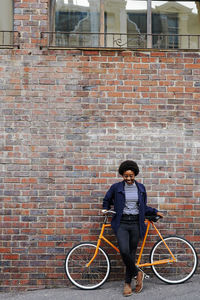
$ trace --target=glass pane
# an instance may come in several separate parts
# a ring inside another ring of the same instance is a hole
[[[156,35],[153,36],[153,48],[174,48],[195,49],[199,49],[200,45],[200,40],[198,35],[200,35],[200,3],[197,1],[152,1],[152,33]]]
[[[128,22],[128,31],[131,33],[135,31],[137,33],[146,33],[147,31],[147,1],[133,1],[129,0],[128,2],[127,0],[127,6],[126,6]]]
[[[147,15],[147,0],[137,0],[139,1],[131,0],[104,0],[105,26],[105,31],[106,35],[105,42],[105,46],[110,47],[143,47],[146,43],[145,39],[146,35],[147,29],[147,21],[146,23]],[[145,35],[142,35],[143,32]]]
[[[0,31],[12,31],[13,29],[13,5],[12,0],[0,0]],[[0,45],[8,45],[12,44],[12,40],[13,36],[12,33],[6,32],[0,32]]]
[[[127,1],[126,9],[127,15],[127,31],[128,47],[139,47],[143,48],[146,47],[146,43],[147,23],[147,1],[134,1],[128,0],[130,1]]]
[[[93,33],[99,33],[100,29],[100,4],[99,0],[56,0],[55,11],[55,31],[59,31],[61,32],[56,34],[56,44],[58,45],[74,47],[82,46],[89,47],[93,46],[98,46],[99,42],[99,35]],[[60,33],[65,32],[67,33]]]

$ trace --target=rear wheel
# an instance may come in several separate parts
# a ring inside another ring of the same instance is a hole
[[[186,240],[180,237],[172,236],[164,239],[169,248],[175,257],[176,261],[171,263],[167,263],[158,265],[152,265],[152,269],[156,276],[161,280],[167,283],[174,284],[182,283],[186,281],[193,276],[197,267],[198,262],[198,258],[195,250],[193,246]],[[152,263],[159,260],[168,259],[172,259],[171,255],[162,240],[159,240],[153,247],[151,251],[150,258],[150,262]]]
[[[65,264],[65,271],[70,281],[76,286],[82,289],[88,290],[97,288],[101,286],[107,279],[109,275],[110,271],[110,264],[109,259],[107,255],[104,250],[99,247],[98,253],[96,257],[89,267],[86,266],[94,255],[96,249],[96,245],[89,243],[81,243],[74,247],[70,250],[66,257]]]

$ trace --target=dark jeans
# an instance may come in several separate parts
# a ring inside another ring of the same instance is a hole
[[[136,266],[135,267],[135,262],[136,252],[139,240],[139,224],[140,223],[136,222],[127,221],[127,222],[120,223],[120,226],[117,232],[117,236],[118,244],[121,256],[126,267],[125,282],[127,283],[131,283],[131,281],[132,277],[137,276],[138,272],[138,270]]]

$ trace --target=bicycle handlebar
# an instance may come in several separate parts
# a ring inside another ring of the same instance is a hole
[[[116,212],[112,210],[102,210],[102,212],[104,215],[104,224],[108,223],[107,222],[108,216],[110,214],[116,214]]]
[[[157,215],[148,215],[150,216],[146,215],[145,218],[146,219],[153,222],[157,222],[160,218],[161,220],[161,216]]]
[[[160,218],[161,220],[161,216],[157,215],[147,215],[146,214],[145,219],[150,221],[153,222],[157,222]],[[116,212],[110,209],[111,210],[102,210],[103,214],[104,213],[106,221],[109,214],[113,215],[111,214],[116,214]]]
[[[110,214],[108,213],[115,214],[116,214],[116,212],[110,209],[111,210],[102,210],[102,212],[106,215]]]

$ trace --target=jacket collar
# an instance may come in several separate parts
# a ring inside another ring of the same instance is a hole
[[[122,192],[124,192],[125,181],[122,181],[118,183],[118,187],[117,191],[120,192],[124,193]]]
[[[120,192],[124,193],[125,180],[124,182],[124,180],[118,183],[118,192]],[[144,192],[143,186],[135,180],[135,183],[137,187],[140,192]]]

